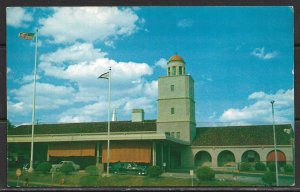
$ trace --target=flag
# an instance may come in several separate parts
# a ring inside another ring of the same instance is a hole
[[[35,34],[36,33],[31,33],[21,32],[20,34],[19,32],[19,37],[24,39],[27,40],[32,40],[34,38]]]
[[[107,73],[104,73],[97,78],[99,79],[100,78],[109,79],[109,72],[105,72]]]

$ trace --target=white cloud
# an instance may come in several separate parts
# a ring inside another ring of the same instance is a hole
[[[285,91],[281,89],[274,94],[269,94],[262,92],[256,92],[249,95],[248,99],[256,101],[252,104],[239,109],[231,108],[225,111],[224,112],[219,119],[222,122],[226,122],[237,125],[244,124],[257,124],[272,123],[272,114],[270,101],[275,100],[274,108],[275,112],[275,121],[278,123],[293,123],[294,107],[294,89],[289,89]]]
[[[32,75],[24,75],[19,83],[25,84],[24,83],[32,82],[34,79],[33,73]],[[38,79],[42,78],[38,75],[36,75],[36,80],[40,80]]]
[[[41,83],[37,82],[36,87],[36,108],[39,109],[56,109],[62,106],[64,106],[69,105],[73,103],[72,97],[73,97],[75,91],[72,87],[58,86],[46,83]],[[9,107],[10,113],[13,113],[17,111],[15,110],[22,112],[31,110],[32,104],[33,83],[29,83],[22,86],[20,88],[11,90],[10,93],[13,95],[16,102],[11,102],[9,103]]]
[[[279,54],[275,51],[267,53],[266,54],[265,49],[264,47],[262,48],[257,48],[253,49],[253,50],[250,54],[256,57],[264,60],[268,60],[273,58],[277,56]]]
[[[7,67],[7,74],[11,72],[11,68]]]
[[[52,41],[55,43],[71,43],[79,40],[83,40],[88,42],[92,42],[98,40],[105,42],[109,45],[112,45],[112,41],[121,36],[127,36],[132,34],[138,30],[137,24],[140,19],[135,13],[133,9],[129,8],[105,7],[63,7],[59,8],[53,8],[54,12],[51,16],[39,20],[41,34],[43,35],[52,37]]]
[[[292,75],[294,75],[294,69],[292,69]]]
[[[168,61],[164,58],[163,58],[159,59],[159,60],[155,62],[155,66],[158,66],[164,69],[168,68],[167,67],[167,63]]]
[[[7,14],[6,19],[7,25],[12,26],[17,28],[20,27],[27,27],[27,23],[33,20],[32,14],[28,13],[24,8],[18,7],[8,7],[6,11],[7,11]]]
[[[192,26],[193,22],[192,20],[188,19],[181,19],[183,20],[179,20],[177,24],[178,27],[184,28]]]
[[[93,44],[89,43],[76,43],[71,46],[66,47],[64,48],[60,48],[58,49],[54,52],[41,55],[40,58],[41,62],[45,62],[57,65],[61,65],[65,63],[72,63],[87,62],[96,60],[97,58],[101,58],[108,54],[104,52],[101,52],[101,49],[94,48]]]

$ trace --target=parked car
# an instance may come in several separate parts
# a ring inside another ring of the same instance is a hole
[[[129,174],[146,175],[147,173],[147,166],[141,166],[133,162],[115,162],[117,163],[112,163],[109,168],[110,170],[110,172],[120,174]]]
[[[59,171],[62,166],[66,164],[71,164],[74,168],[75,171],[78,171],[80,168],[80,166],[72,161],[62,161],[58,164],[53,164],[51,170],[52,171]]]

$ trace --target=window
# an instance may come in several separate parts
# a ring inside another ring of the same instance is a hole
[[[168,76],[170,76],[170,67],[168,67]]]
[[[180,139],[180,132],[176,132],[176,138]]]
[[[172,69],[172,75],[175,76],[176,74],[176,66],[173,66]]]
[[[171,85],[171,90],[173,93],[174,89],[174,85]]]
[[[179,66],[179,75],[182,75],[182,66]]]
[[[170,136],[170,132],[168,132],[164,133],[168,136]]]
[[[174,114],[175,112],[175,110],[172,106],[171,110],[171,114]]]
[[[171,137],[174,137],[174,132],[171,132]]]

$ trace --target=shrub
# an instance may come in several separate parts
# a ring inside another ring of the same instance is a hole
[[[269,171],[267,172],[263,175],[262,180],[263,182],[269,185],[271,185],[276,182],[276,176],[274,172]]]
[[[255,170],[260,171],[265,171],[266,169],[266,165],[265,164],[261,162],[257,162],[255,165]]]
[[[36,169],[36,170],[41,172],[45,174],[50,171],[50,170],[52,167],[52,165],[48,162],[44,162],[40,164],[39,164]]]
[[[268,165],[269,171],[274,172],[276,171],[276,167],[275,163],[271,163]],[[278,172],[279,170],[279,164],[278,166]]]
[[[99,171],[95,165],[91,165],[85,168],[86,173],[87,173],[91,176],[98,176],[99,175]]]
[[[61,172],[67,175],[74,171],[75,171],[75,169],[72,164],[66,163],[65,165],[64,163],[60,169],[60,173]]]
[[[162,173],[162,169],[158,166],[150,166],[147,171],[149,177],[157,177],[161,175]]]
[[[292,165],[288,164],[284,166],[284,169],[285,173],[292,173],[294,169]]]
[[[240,166],[240,170],[243,171],[250,171],[252,167],[252,165],[250,163],[246,162],[242,162]]]
[[[213,180],[215,179],[215,172],[212,168],[205,166],[201,167],[196,170],[196,175],[199,180],[206,180],[204,181]]]

